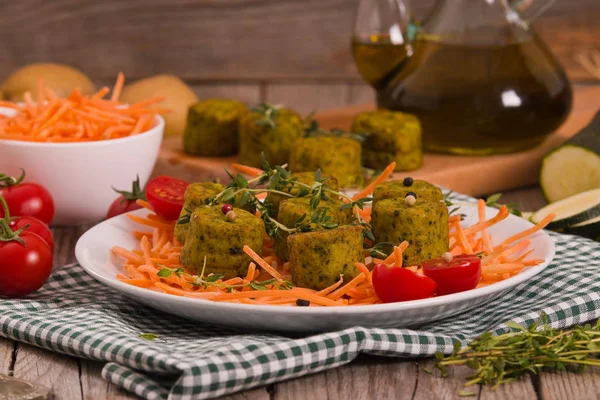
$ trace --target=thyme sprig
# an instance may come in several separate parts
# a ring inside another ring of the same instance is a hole
[[[438,351],[436,367],[441,371],[443,376],[447,375],[447,368],[451,366],[464,365],[474,370],[474,374],[468,377],[465,386],[477,384],[498,385],[515,380],[526,373],[538,374],[543,370],[565,371],[569,367],[579,371],[589,366],[600,366],[600,361],[597,357],[600,353],[600,320],[594,325],[577,326],[571,329],[562,331],[549,326],[547,316],[543,314],[540,319],[526,327],[513,322],[504,323],[513,331],[501,335],[495,336],[488,332],[475,339],[466,347],[462,349],[459,342],[455,342],[453,354],[445,357]]]
[[[220,281],[224,278],[224,274],[211,274],[205,275],[205,271],[207,263],[207,258],[205,257],[200,275],[193,275],[186,273],[183,268],[170,268],[165,265],[159,263],[155,264],[161,268],[157,273],[157,276],[164,278],[171,276],[173,274],[181,278],[185,277],[191,279],[187,282],[194,286],[201,287],[205,289],[210,286],[217,287],[227,290],[229,292],[237,291],[245,287],[249,287],[254,290],[268,290],[267,285],[276,283],[276,279],[271,279],[263,281],[251,281],[247,283],[229,285]],[[282,290],[289,290],[295,286],[289,281],[283,281],[279,287]]]
[[[351,138],[358,141],[362,143],[366,141],[368,134],[364,133],[359,133],[341,130],[336,128],[327,130],[321,128],[318,122],[314,119],[310,119],[311,115],[305,122],[305,137],[318,137],[323,136],[342,137],[346,137]]]
[[[443,200],[445,204],[449,209],[448,213],[450,214],[448,215],[454,215],[460,208],[461,207],[457,205],[457,203],[452,202],[449,197],[453,192],[453,190],[450,190],[450,191],[443,195]],[[461,214],[457,214],[461,216],[461,221],[465,219],[466,215],[462,213]]]
[[[256,125],[261,127],[265,126],[273,129],[276,128],[276,124],[275,119],[283,106],[275,105],[267,103],[263,103],[258,106],[250,110],[261,115],[260,119],[256,121]]]
[[[240,174],[234,175],[227,172],[232,180],[227,187],[215,196],[206,201],[206,205],[214,205],[231,201],[235,199],[236,206],[242,208],[250,208],[259,211],[268,235],[274,238],[280,236],[280,232],[294,233],[337,228],[338,224],[333,223],[331,217],[325,209],[319,209],[320,201],[326,201],[332,198],[341,198],[344,202],[339,209],[352,209],[354,219],[353,223],[363,226],[363,234],[366,241],[375,242],[371,226],[361,217],[360,210],[372,199],[368,197],[355,200],[343,193],[334,190],[326,186],[327,178],[318,169],[315,173],[314,183],[306,184],[301,182],[288,171],[286,165],[272,167],[262,155],[262,174],[249,180]],[[270,202],[262,202],[258,200],[257,195],[263,193],[268,193],[281,195],[285,197],[309,197],[310,212],[300,217],[292,228],[283,225],[274,218],[274,211]],[[178,223],[189,223],[189,217],[187,212]]]
[[[486,206],[497,208],[501,208],[502,204],[499,204],[498,201],[501,197],[503,193],[496,193],[487,197],[486,202]],[[504,205],[508,208],[509,213],[517,216],[522,217],[522,213],[520,209],[520,205],[517,203],[508,203]]]

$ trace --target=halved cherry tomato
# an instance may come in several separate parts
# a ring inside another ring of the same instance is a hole
[[[186,181],[166,176],[159,176],[149,181],[146,187],[146,197],[155,212],[160,216],[169,220],[177,220],[183,207],[185,191],[190,184]]]
[[[106,218],[108,219],[121,214],[139,209],[142,207],[135,201],[139,199],[146,200],[145,191],[140,188],[139,178],[138,176],[132,184],[132,191],[130,192],[118,190],[113,188],[114,191],[121,195],[115,199],[109,208]]]
[[[481,261],[479,257],[475,255],[463,255],[454,256],[453,261],[447,262],[440,258],[428,260],[423,263],[423,273],[428,277],[434,280],[438,285],[436,293],[442,295],[460,292],[475,288],[479,282],[481,277]]]
[[[29,216],[24,216],[22,217],[14,217],[10,219],[9,225],[10,229],[14,232],[24,227],[29,226],[26,230],[27,232],[34,233],[41,237],[50,247],[52,251],[54,248],[54,241],[52,233],[48,226],[43,222],[35,217]]]
[[[374,289],[380,300],[386,303],[414,300],[428,298],[434,294],[437,284],[431,279],[405,268],[397,267],[393,266],[391,267],[384,264],[375,264],[372,276]]]
[[[37,218],[47,224],[50,224],[54,215],[54,203],[49,191],[39,184],[29,182],[21,183],[25,177],[25,172],[23,171],[22,176],[18,178],[11,177],[4,174],[0,174],[0,193],[4,198],[12,215],[17,216],[32,216]],[[4,216],[3,210],[0,207],[0,217]]]

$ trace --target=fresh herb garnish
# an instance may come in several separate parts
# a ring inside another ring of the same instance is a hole
[[[326,184],[328,178],[323,176],[320,170],[315,171],[314,183],[310,184],[302,183],[287,170],[286,165],[271,167],[262,154],[262,168],[264,172],[260,175],[251,179],[247,180],[240,174],[234,176],[228,172],[231,182],[224,190],[205,202],[209,205],[214,205],[241,198],[243,204],[237,207],[251,207],[259,212],[265,224],[267,234],[273,238],[280,236],[280,232],[293,233],[336,228],[338,224],[332,222],[332,218],[325,209],[319,209],[320,202],[340,198],[345,202],[340,206],[341,210],[347,209],[352,210],[354,218],[353,224],[357,224],[365,227],[365,235],[372,234],[370,225],[363,220],[359,212],[371,198],[363,198],[355,200],[340,192],[330,189]],[[294,227],[287,227],[276,220],[273,216],[272,204],[267,201],[261,202],[256,196],[262,193],[269,193],[291,198],[296,197],[309,197],[310,213],[299,217]]]
[[[159,335],[152,333],[142,333],[138,335],[141,338],[150,341],[152,341],[160,337],[159,336]]]
[[[282,107],[279,105],[274,105],[266,103],[262,103],[257,107],[253,108],[251,111],[255,112],[261,115],[260,119],[256,121],[256,126],[264,126],[269,127],[273,129],[276,128],[276,124],[275,119]]]
[[[262,282],[252,281],[248,283],[229,285],[219,281],[224,278],[224,274],[210,274],[206,277],[205,274],[207,259],[205,256],[204,259],[203,266],[200,275],[187,274],[183,268],[170,268],[165,265],[159,263],[155,264],[162,269],[157,272],[157,276],[164,278],[169,277],[174,274],[181,278],[187,278],[187,282],[193,286],[202,287],[205,289],[210,286],[222,288],[231,293],[245,287],[249,287],[254,290],[267,290],[266,285],[271,285],[277,281],[274,279],[270,279]],[[283,281],[278,288],[286,290],[295,287],[290,281]]]
[[[445,204],[449,209],[448,213],[449,215],[453,215],[461,208],[458,206],[450,200],[450,196],[453,192],[453,190],[450,190],[450,191],[443,195],[443,200]],[[461,221],[465,219],[466,215],[462,213],[461,212],[460,217]]]
[[[512,331],[495,337],[489,331],[475,339],[466,347],[462,349],[459,342],[455,342],[453,354],[445,357],[440,352],[436,353],[437,362],[436,366],[445,377],[449,366],[464,365],[474,370],[474,374],[468,377],[465,386],[483,384],[497,386],[517,379],[525,373],[539,374],[543,370],[565,371],[568,367],[579,371],[589,366],[600,366],[600,320],[594,325],[577,326],[568,330],[560,330],[550,327],[545,314],[540,319],[526,327],[513,322],[505,323]]]
[[[310,121],[305,121],[305,137],[318,137],[322,136],[339,137],[346,137],[351,138],[358,141],[362,143],[366,140],[368,136],[367,134],[363,134],[336,129],[325,130],[319,127],[319,123],[314,119],[308,120]]]
[[[487,197],[485,202],[486,206],[497,208],[501,208],[503,204],[499,204],[498,201],[502,195],[501,193],[496,193]],[[520,205],[517,203],[509,203],[504,205],[508,208],[509,213],[517,216],[522,217],[522,213],[520,209]]]

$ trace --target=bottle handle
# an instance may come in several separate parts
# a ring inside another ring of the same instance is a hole
[[[509,9],[513,11],[518,14],[519,18],[523,20],[528,23],[532,22],[535,20],[544,12],[550,7],[551,7],[556,0],[505,0]]]

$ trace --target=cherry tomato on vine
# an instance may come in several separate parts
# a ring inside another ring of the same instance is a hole
[[[437,286],[436,282],[426,276],[418,274],[409,269],[381,264],[376,264],[373,269],[372,279],[375,292],[379,299],[386,303],[406,301],[422,299],[431,297],[434,293]]]
[[[52,251],[47,243],[40,236],[24,231],[18,234],[23,243],[13,240],[0,242],[0,295],[11,297],[21,297],[36,291],[44,284],[50,275],[52,268]]]
[[[32,216],[37,218],[46,224],[50,224],[54,215],[54,202],[48,190],[36,183],[24,182],[25,173],[24,170],[20,178],[15,178],[4,174],[0,174],[0,193],[4,198],[12,215],[19,216]],[[4,212],[0,209],[0,217],[4,217]]]
[[[120,196],[114,200],[109,209],[106,218],[108,219],[121,214],[136,210],[142,207],[135,202],[139,199],[146,200],[145,192],[140,187],[139,177],[136,177],[136,180],[132,182],[132,191],[130,192],[117,190],[113,188]]]
[[[40,288],[46,281],[50,275],[52,268],[52,250],[49,244],[40,236],[29,230],[32,226],[28,224],[12,231],[10,213],[5,199],[0,195],[0,202],[5,216],[0,221],[0,296],[21,297],[33,292]],[[36,230],[44,225],[31,219],[28,221],[36,224]],[[18,219],[14,225],[19,225],[23,221]]]
[[[438,286],[436,291],[438,295],[443,295],[455,293],[473,289],[478,285],[481,277],[481,261],[478,256],[465,254],[452,257],[452,261],[447,262],[440,258],[425,261],[422,265],[424,275],[434,280]]]
[[[155,212],[160,216],[168,220],[177,220],[184,204],[184,195],[189,183],[182,180],[166,176],[159,176],[149,181],[146,187],[146,197]]]
[[[27,227],[26,231],[30,233],[36,234],[42,238],[50,247],[52,251],[54,248],[54,241],[52,233],[49,227],[45,223],[35,217],[27,216],[21,217],[13,217],[10,219],[9,226],[13,232],[17,231],[22,228]]]

